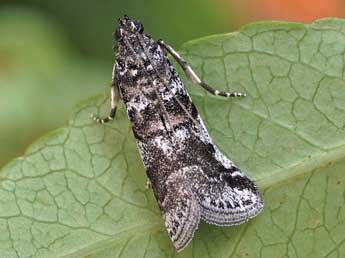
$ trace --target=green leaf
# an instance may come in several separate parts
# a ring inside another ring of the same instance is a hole
[[[81,257],[239,257],[345,257],[345,192],[345,84],[344,79],[345,21],[338,19],[324,19],[310,25],[270,22],[253,24],[243,28],[240,32],[203,38],[187,43],[181,52],[203,78],[218,89],[244,91],[249,95],[243,99],[226,100],[211,96],[196,86],[188,86],[195,102],[216,144],[256,181],[264,194],[265,208],[262,214],[244,225],[223,228],[201,223],[192,243],[182,253],[176,254],[171,244],[151,190],[145,189],[146,176],[123,107],[112,124],[101,126],[90,121],[89,114],[97,112],[105,114],[110,110],[107,98],[100,96],[87,100],[78,106],[70,121],[69,126],[48,134],[32,145],[24,156],[15,160],[2,169],[0,185],[0,257],[50,257],[54,258]]]

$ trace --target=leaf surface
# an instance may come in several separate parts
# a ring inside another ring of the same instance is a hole
[[[0,180],[0,257],[40,257],[49,258],[90,257],[94,258],[117,257],[271,257],[345,257],[345,191],[345,83],[344,79],[345,21],[338,19],[323,19],[308,25],[292,23],[265,22],[248,25],[238,32],[199,39],[185,44],[181,52],[205,81],[219,89],[245,92],[249,95],[243,99],[226,100],[211,96],[199,88],[188,83],[188,88],[216,144],[225,153],[251,177],[256,180],[264,195],[265,209],[258,217],[241,226],[223,228],[201,223],[192,243],[183,251],[177,254],[171,244],[151,190],[145,189],[146,176],[122,105],[114,123],[102,126],[93,123],[89,116],[96,111],[106,115],[110,107],[106,97],[100,96],[84,101],[76,109],[67,127],[52,132],[30,146],[25,155],[12,161],[2,169]]]

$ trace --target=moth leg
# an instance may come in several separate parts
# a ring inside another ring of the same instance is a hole
[[[147,178],[146,184],[145,188],[148,189],[152,189],[152,185],[150,180]]]
[[[212,94],[217,96],[228,97],[243,97],[247,95],[245,93],[235,92],[226,92],[218,90],[215,89],[206,83],[201,80],[188,64],[172,47],[161,40],[157,40],[159,41],[157,43],[170,53],[179,64],[181,66],[185,73],[188,78],[192,83],[197,84]]]
[[[117,106],[119,99],[119,91],[118,86],[113,83],[111,89],[111,110],[109,116],[104,118],[101,118],[92,114],[91,117],[93,119],[98,123],[103,124],[113,120],[114,119],[116,114]]]

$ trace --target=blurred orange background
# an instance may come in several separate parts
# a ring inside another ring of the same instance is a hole
[[[341,0],[331,0],[327,1],[323,0],[241,0],[226,0],[218,2],[222,6],[226,6],[229,8],[234,10],[234,14],[237,17],[232,21],[235,21],[237,26],[260,20],[280,20],[302,22],[309,23],[316,19],[326,17],[344,17],[345,13],[345,2]],[[222,9],[226,10],[227,8]]]

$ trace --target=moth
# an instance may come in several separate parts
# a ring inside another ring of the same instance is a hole
[[[198,112],[177,73],[167,56],[167,52],[176,60],[192,83],[200,86],[213,95],[228,97],[243,97],[243,93],[217,91],[201,80],[188,64],[172,47],[161,40],[155,42],[150,35],[144,33],[144,27],[140,22],[131,20],[128,16],[118,19],[118,25],[114,35],[117,42],[115,48],[115,61],[112,73],[111,100],[111,111],[109,116],[103,119],[97,116],[92,117],[99,123],[105,123],[114,120],[118,103],[121,97],[125,105],[135,139],[145,167],[147,175],[165,222],[166,228],[174,246],[179,252],[191,241],[201,219],[209,223],[221,226],[229,226],[243,223],[259,214],[263,207],[262,198],[255,184],[229,159],[222,153],[212,141]]]

